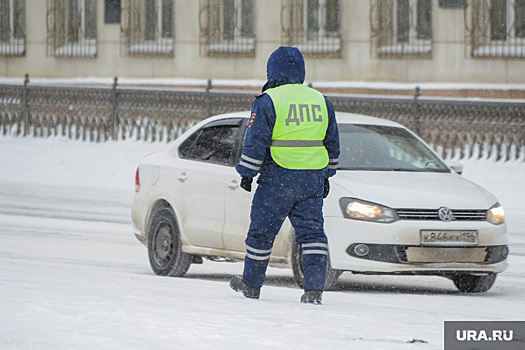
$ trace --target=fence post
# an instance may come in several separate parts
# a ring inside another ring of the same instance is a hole
[[[112,112],[111,116],[112,122],[112,136],[113,140],[117,140],[118,138],[118,122],[117,109],[118,101],[117,86],[118,78],[114,76],[114,81],[112,91]]]
[[[29,80],[29,76],[26,72],[25,76],[23,94],[23,114],[24,126],[23,135],[24,137],[28,135],[29,133],[29,121],[30,117],[29,108],[29,85],[28,87]],[[16,132],[20,133],[20,129]]]
[[[211,79],[208,79],[207,82],[206,90],[205,103],[205,114],[207,118],[211,116],[211,106],[210,108],[211,100],[210,91],[212,87],[212,83]]]
[[[414,131],[418,136],[422,137],[424,136],[420,134],[420,124],[419,103],[418,98],[421,94],[420,93],[420,88],[416,85],[412,106],[412,114],[414,122]]]

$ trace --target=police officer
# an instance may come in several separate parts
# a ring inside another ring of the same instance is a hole
[[[328,177],[335,175],[340,150],[338,131],[334,110],[330,102],[318,91],[303,85],[305,77],[305,66],[303,57],[299,49],[292,47],[281,47],[272,53],[267,62],[267,81],[263,88],[263,93],[256,98],[252,105],[251,117],[241,158],[236,170],[241,176],[241,187],[250,192],[253,179],[259,173],[258,186],[252,202],[250,227],[246,240],[246,255],[244,265],[243,277],[235,276],[230,283],[230,287],[248,298],[259,299],[275,238],[287,216],[295,230],[296,242],[302,247],[304,274],[304,293],[300,300],[305,303],[321,304],[328,260],[328,246],[323,227],[324,222],[322,213],[323,199],[329,192]]]

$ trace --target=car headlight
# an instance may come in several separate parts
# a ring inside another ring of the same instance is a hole
[[[344,217],[351,219],[375,222],[384,223],[392,223],[398,219],[394,210],[390,208],[374,203],[369,202],[352,198],[341,198],[340,203],[341,209]]]
[[[505,214],[502,206],[498,203],[497,203],[491,207],[487,212],[487,221],[488,221],[493,224],[497,225],[505,223],[504,222]]]

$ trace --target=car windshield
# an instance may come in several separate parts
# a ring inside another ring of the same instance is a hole
[[[340,141],[341,151],[338,169],[343,170],[397,171],[426,172],[449,172],[446,166],[421,142],[409,132],[403,128],[374,125],[339,124]]]

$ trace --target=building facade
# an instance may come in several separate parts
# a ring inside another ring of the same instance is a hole
[[[525,83],[525,0],[0,0],[0,77],[21,77],[28,72],[31,77],[51,78],[92,77],[234,79],[265,79],[266,58],[280,45],[298,46],[306,57],[307,81],[450,82],[467,83]]]

